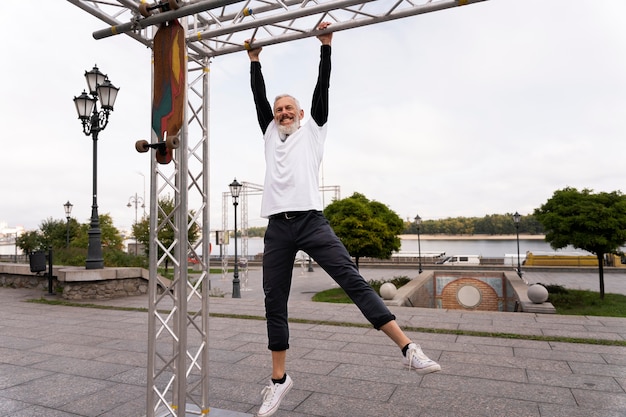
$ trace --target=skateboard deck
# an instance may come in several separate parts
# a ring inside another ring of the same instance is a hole
[[[160,26],[153,40],[153,90],[152,113],[152,143],[163,144],[157,148],[156,159],[161,164],[168,164],[173,159],[173,143],[177,145],[179,135],[184,119],[186,85],[185,44],[185,31],[177,20],[165,22]]]

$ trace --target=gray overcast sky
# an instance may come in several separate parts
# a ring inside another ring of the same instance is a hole
[[[342,198],[358,192],[385,204],[405,219],[419,214],[424,219],[520,212],[527,215],[550,198],[555,190],[568,186],[604,191],[625,190],[626,168],[623,146],[626,132],[626,3],[622,0],[490,0],[482,3],[335,33],[333,44],[329,130],[322,176],[324,185],[340,185]],[[84,223],[90,217],[92,174],[92,142],[82,131],[71,99],[85,88],[83,73],[95,64],[121,89],[108,127],[99,135],[99,213],[110,213],[117,228],[130,228],[135,212],[126,206],[131,196],[149,190],[149,157],[134,150],[135,140],[150,137],[150,50],[125,35],[94,41],[91,33],[107,25],[66,1],[20,0],[2,12],[12,16],[2,48],[4,59],[0,71],[4,84],[0,101],[3,130],[0,221],[34,230],[46,218],[64,219],[63,204],[68,200],[75,204],[72,216]],[[249,89],[249,62],[245,52],[215,58],[211,66],[211,229],[221,228],[221,198],[232,179],[262,184],[264,169],[262,142]],[[319,41],[313,38],[266,47],[261,56],[270,98],[285,91],[299,97],[307,113],[317,71]],[[250,196],[249,225],[266,225],[259,215],[260,197]]]

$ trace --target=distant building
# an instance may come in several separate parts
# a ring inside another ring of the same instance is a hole
[[[23,254],[22,250],[16,246],[16,239],[20,236],[25,232],[23,226],[9,227],[6,222],[0,222],[0,254],[4,259],[8,256],[15,256]]]

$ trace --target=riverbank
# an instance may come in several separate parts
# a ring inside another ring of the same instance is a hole
[[[518,235],[488,235],[484,234],[464,235],[453,235],[439,234],[435,235],[421,234],[419,235],[420,240],[516,240]],[[545,240],[545,235],[541,235],[519,234],[519,240]],[[417,234],[404,234],[399,236],[402,240],[417,240],[418,236]]]

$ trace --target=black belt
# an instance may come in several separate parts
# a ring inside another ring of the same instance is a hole
[[[305,215],[309,213],[316,211],[314,210],[311,210],[307,211],[293,211],[277,213],[269,216],[268,218],[273,220],[276,219],[292,220]]]

